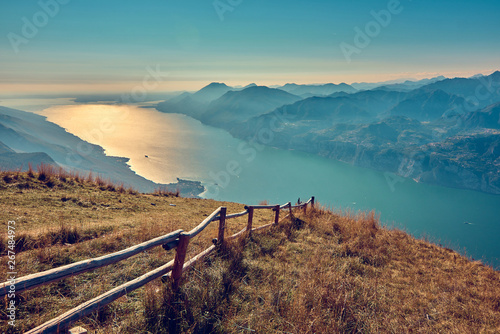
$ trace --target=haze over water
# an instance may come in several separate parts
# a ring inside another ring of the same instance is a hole
[[[103,147],[108,155],[128,157],[131,168],[137,173],[153,181],[160,183],[175,182],[177,177],[202,181],[207,189],[203,196],[216,199],[251,204],[264,200],[280,204],[300,198],[305,200],[313,195],[324,205],[343,210],[374,210],[379,213],[384,224],[400,227],[417,236],[427,235],[432,241],[454,248],[477,259],[483,259],[499,269],[500,248],[498,237],[500,233],[500,220],[498,214],[500,206],[500,197],[477,192],[415,183],[411,179],[394,178],[389,174],[353,166],[304,153],[251,145],[233,137],[223,130],[204,125],[198,121],[183,115],[161,113],[155,110],[131,106],[105,105],[62,105],[49,108],[39,113],[83,139]]]

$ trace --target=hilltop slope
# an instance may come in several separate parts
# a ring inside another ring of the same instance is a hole
[[[229,333],[252,331],[259,333],[283,332],[298,333],[354,332],[373,333],[431,332],[461,333],[500,332],[500,273],[478,262],[473,262],[451,250],[412,237],[401,231],[382,228],[373,214],[343,215],[325,209],[315,209],[307,213],[295,212],[295,219],[283,218],[278,227],[254,234],[252,238],[230,245],[185,274],[185,280],[179,293],[173,294],[167,285],[158,280],[118,300],[99,312],[76,323],[95,333],[163,333],[169,330],[184,333],[220,332]],[[243,204],[181,198],[167,193],[141,194],[98,181],[69,176],[1,172],[0,177],[0,223],[4,228],[8,220],[16,220],[16,269],[21,276],[117,251],[178,229],[191,229],[219,206],[228,206],[228,213],[241,212]],[[161,265],[173,258],[174,252],[159,247],[114,265],[22,293],[17,296],[18,332],[26,331],[102,293]],[[188,258],[211,245],[211,239],[218,234],[215,224],[190,243]],[[234,233],[246,225],[246,216],[227,222],[228,233]],[[259,211],[254,219],[256,227],[272,221],[272,212]],[[15,332],[3,322],[0,329],[7,333]],[[1,300],[0,307],[5,310],[5,301]]]

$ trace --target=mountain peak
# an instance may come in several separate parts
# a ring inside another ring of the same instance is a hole
[[[498,71],[496,71],[489,75],[489,77],[493,78],[495,80],[499,80],[500,82],[500,71],[496,70]]]
[[[208,85],[202,88],[201,90],[205,89],[214,88],[231,88],[224,83],[214,82],[213,82]]]
[[[241,90],[241,96],[247,95],[250,96],[255,95],[259,98],[261,98],[265,96],[279,96],[286,97],[298,100],[300,99],[300,97],[294,94],[278,88],[270,88],[266,86],[259,86],[255,85],[257,86],[252,86],[245,89]]]
[[[195,100],[202,103],[207,103],[216,99],[220,97],[229,91],[233,90],[233,88],[228,86],[223,83],[212,82],[212,83],[206,86],[197,92],[192,95]]]
[[[247,87],[241,91],[260,91],[275,90],[272,88],[270,88],[266,86],[259,86],[255,85],[253,86]]]

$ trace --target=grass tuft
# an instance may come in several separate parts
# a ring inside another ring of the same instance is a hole
[[[49,181],[57,174],[56,170],[54,166],[49,164],[43,164],[43,163],[37,166],[38,180],[43,181]]]
[[[28,177],[32,178],[36,177],[35,176],[33,168],[32,163],[29,163],[28,166],[28,171],[27,173]]]
[[[180,195],[180,189],[178,188],[174,191],[168,189],[168,187],[164,186],[156,189],[155,190],[153,194],[156,196],[173,197],[179,197]]]

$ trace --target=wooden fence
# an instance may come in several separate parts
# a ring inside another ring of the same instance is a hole
[[[51,320],[31,330],[25,334],[46,333],[67,333],[70,324],[88,315],[130,292],[141,287],[151,281],[160,277],[165,281],[171,280],[173,288],[178,288],[183,273],[199,261],[211,253],[227,240],[233,239],[245,233],[249,235],[253,232],[278,224],[281,210],[288,210],[291,216],[293,208],[301,208],[306,212],[308,204],[314,207],[315,198],[311,197],[308,201],[294,206],[289,202],[283,205],[271,205],[245,206],[245,211],[227,216],[226,207],[220,207],[216,210],[195,228],[188,232],[178,230],[118,252],[95,258],[78,262],[46,271],[29,275],[16,279],[14,288],[17,293],[60,280],[67,277],[73,276],[118,262],[157,246],[162,245],[164,249],[168,250],[176,248],[175,258],[164,265],[133,280],[119,286],[74,308],[58,317]],[[219,221],[218,237],[212,246],[185,262],[189,241],[203,231],[213,221]],[[257,228],[252,227],[254,210],[269,209],[275,211],[274,222]],[[248,215],[248,222],[246,228],[231,236],[225,238],[225,228],[227,220],[239,217]],[[0,298],[4,297],[11,288],[11,282],[5,282],[0,285]]]

